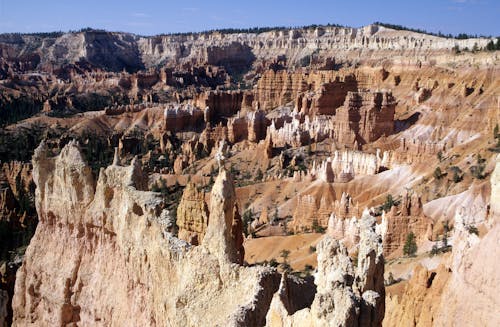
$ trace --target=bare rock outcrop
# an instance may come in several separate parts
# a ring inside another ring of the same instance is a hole
[[[243,258],[242,254],[242,228],[241,219],[236,208],[236,197],[232,178],[229,173],[223,167],[213,185],[210,201],[210,214],[209,219],[210,223],[208,226],[203,244],[211,253],[228,262],[242,263]]]
[[[37,185],[36,205],[40,219],[36,233],[27,250],[25,260],[17,274],[13,303],[14,326],[59,325],[73,324],[106,326],[111,325],[238,326],[263,325],[270,301],[279,284],[279,275],[271,269],[262,267],[247,268],[236,264],[238,251],[233,244],[234,197],[234,191],[229,174],[222,171],[215,184],[211,205],[211,215],[206,235],[201,246],[193,247],[167,233],[161,221],[163,200],[159,194],[145,191],[146,183],[137,159],[129,166],[121,167],[118,163],[101,170],[95,183],[91,170],[84,161],[76,143],[70,142],[55,159],[51,157],[43,143],[36,151],[33,160],[34,180]]]
[[[317,287],[317,292],[311,307],[297,311],[292,314],[288,311],[284,288],[287,284],[282,281],[279,292],[274,295],[267,318],[267,326],[380,326],[384,318],[385,294],[383,281],[384,263],[382,252],[382,240],[375,230],[375,219],[366,212],[362,218],[357,268],[355,268],[344,244],[327,235],[317,246],[318,258],[318,267],[315,279]]]
[[[209,215],[208,208],[204,200],[204,193],[198,190],[193,183],[188,183],[185,188],[177,210],[177,224],[179,228],[178,236],[179,238],[188,242],[193,245],[199,245],[203,239],[208,223],[208,217]]]
[[[420,197],[416,194],[407,192],[402,195],[401,205],[393,206],[390,211],[382,213],[382,220],[379,227],[383,236],[384,250],[384,256],[388,256],[395,251],[402,248],[409,233],[413,233],[417,239],[421,240],[430,239],[432,231],[432,220],[427,217],[423,214],[422,202]]]
[[[345,102],[343,107],[339,108],[336,116],[338,141],[343,144],[351,145],[356,142],[360,145],[374,141],[384,135],[387,136],[392,134],[394,130],[394,118],[396,102],[390,92],[381,92],[360,91],[356,92],[348,92]]]
[[[345,183],[350,181],[359,175],[374,175],[378,173],[382,170],[391,168],[392,164],[392,153],[387,151],[382,154],[379,150],[374,154],[366,153],[359,151],[343,150],[345,151],[335,151],[333,157],[330,157],[318,165],[314,162],[313,166],[308,172],[308,174],[312,180],[319,179],[325,182],[330,183],[334,182],[341,183]]]
[[[207,122],[211,122],[224,117],[230,117],[234,115],[241,110],[244,92],[240,91],[229,91],[225,92],[219,91],[210,91],[199,94],[194,101],[194,105],[200,108],[208,108],[209,115],[206,120]]]
[[[407,283],[402,294],[395,294],[388,297],[387,306],[387,316],[384,322],[384,326],[443,326],[469,324],[484,326],[496,326],[500,324],[500,319],[497,313],[499,302],[496,290],[497,286],[500,282],[500,269],[497,261],[493,259],[499,256],[498,242],[500,235],[499,215],[493,211],[485,224],[486,232],[482,235],[471,232],[469,222],[475,221],[474,217],[467,217],[475,214],[475,208],[465,208],[455,213],[452,257],[449,264],[442,265],[435,271],[428,271],[422,267],[418,267],[414,272],[412,277]],[[500,169],[500,161],[497,155],[496,167],[491,177],[492,199],[494,194],[499,194],[498,173]]]

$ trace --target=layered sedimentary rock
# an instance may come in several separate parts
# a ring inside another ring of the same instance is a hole
[[[208,108],[208,117],[207,121],[214,121],[223,117],[230,117],[234,115],[241,110],[243,98],[243,91],[230,91],[226,92],[218,91],[210,91],[199,94],[194,101],[194,105],[198,107],[203,109]]]
[[[160,220],[162,200],[159,194],[143,191],[146,183],[137,160],[127,167],[114,165],[100,171],[99,178],[95,183],[90,169],[85,163],[76,144],[70,142],[56,158],[50,158],[43,144],[37,149],[33,159],[34,179],[37,185],[36,202],[40,220],[36,234],[26,252],[26,258],[17,275],[14,301],[14,325],[62,325],[72,323],[87,325],[175,325],[191,326],[210,325],[248,326],[264,324],[265,315],[273,292],[278,288],[279,276],[269,269],[260,267],[246,268],[230,263],[238,260],[238,249],[234,248],[233,232],[234,204],[230,197],[234,190],[227,172],[222,172],[217,178],[212,196],[210,220],[202,246],[192,247],[167,233]]]
[[[392,134],[394,130],[394,116],[396,103],[391,93],[384,92],[357,91],[359,92],[348,92],[345,102],[343,107],[339,108],[336,115],[337,131],[337,138],[340,143],[353,145],[355,141],[360,145],[375,141],[383,135],[387,136]]]
[[[267,70],[259,80],[255,89],[254,105],[264,110],[268,110],[291,103],[300,112],[307,115],[331,115],[335,114],[337,108],[343,105],[348,91],[357,91],[357,84],[355,76],[350,74],[343,74],[332,70],[328,71],[316,71],[308,73],[299,71],[289,72],[285,70],[273,71],[275,70]]]
[[[317,287],[317,292],[311,307],[294,312],[290,312],[284,288],[286,284],[282,281],[279,292],[274,295],[267,317],[266,326],[380,326],[384,318],[385,302],[385,293],[383,281],[384,265],[380,236],[375,232],[375,219],[366,213],[362,217],[357,269],[353,264],[352,259],[348,256],[346,247],[341,243],[327,235],[318,245],[318,267],[315,279]]]
[[[0,39],[0,55],[15,66],[20,66],[25,69],[42,68],[54,70],[68,63],[75,64],[82,62],[98,67],[106,67],[114,72],[126,69],[130,71],[167,64],[190,65],[213,65],[222,66],[231,71],[240,71],[248,67],[254,60],[263,61],[285,56],[291,66],[303,66],[317,53],[317,57],[342,59],[352,53],[369,58],[386,59],[387,51],[391,51],[402,60],[408,56],[408,49],[417,57],[433,51],[451,50],[454,46],[472,49],[475,43],[479,47],[485,47],[489,40],[485,38],[460,40],[444,38],[407,31],[397,31],[377,25],[370,25],[360,28],[349,28],[328,26],[300,29],[275,30],[258,34],[252,33],[237,33],[229,34],[216,32],[208,33],[143,37],[131,34],[91,30],[73,33],[56,33],[42,37],[35,35],[4,34]],[[48,54],[41,57],[39,53]]]
[[[335,121],[333,117],[327,116],[316,116],[311,119],[307,116],[297,115],[289,122],[285,121],[281,127],[277,127],[276,120],[273,120],[267,131],[275,140],[277,146],[288,146],[298,147],[309,144],[313,142],[320,142],[328,138],[333,138],[335,131],[334,132]]]
[[[390,326],[446,326],[453,324],[471,323],[483,326],[497,326],[500,322],[500,318],[497,313],[497,309],[500,304],[496,292],[496,286],[500,281],[498,262],[491,259],[499,256],[498,240],[500,236],[500,218],[497,212],[490,211],[490,215],[484,226],[486,230],[485,234],[480,237],[471,231],[468,222],[475,221],[474,217],[466,217],[475,214],[474,208],[465,208],[455,215],[452,255],[448,266],[441,266],[435,271],[430,272],[423,268],[417,268],[405,287],[402,294],[389,296],[387,304],[387,315],[383,325]],[[497,179],[500,168],[500,161],[497,155],[496,167],[490,180],[492,188],[491,194],[498,194],[499,185]]]
[[[407,192],[402,195],[401,205],[393,206],[389,211],[382,214],[382,220],[379,227],[383,236],[384,248],[384,256],[388,256],[393,252],[402,248],[409,233],[413,233],[417,239],[421,240],[430,239],[432,230],[432,221],[423,214],[422,202],[420,197],[416,193],[411,194]]]
[[[308,171],[308,175],[313,179],[318,179],[328,183],[336,182],[339,183],[346,183],[353,179],[359,175],[374,175],[385,169],[389,169],[391,166],[391,161],[392,153],[388,152],[384,152],[382,155],[380,151],[378,151],[374,154],[365,153],[358,151],[343,150],[345,151],[335,151],[333,158],[329,157],[325,161],[318,165],[314,163],[312,168]]]
[[[349,91],[357,91],[357,82],[353,76],[348,75],[341,80],[341,76],[337,76],[334,81],[323,83],[318,91],[305,93],[303,96],[299,95],[296,101],[296,107],[299,111],[312,116],[319,115],[336,115],[336,109],[343,105]]]
[[[204,200],[204,193],[198,190],[193,183],[188,183],[185,188],[177,210],[177,224],[179,228],[178,237],[194,245],[198,245],[202,240],[205,234],[208,223],[208,217],[209,215],[208,208]]]
[[[266,117],[263,111],[258,110],[256,111],[252,111],[243,116],[237,116],[229,119],[227,124],[228,134],[228,141],[232,143],[236,143],[244,140],[248,140],[252,142],[258,142],[266,138],[266,130],[270,122]]]
[[[395,100],[390,92],[373,92],[365,91],[351,92],[345,92],[346,96],[343,106],[337,107],[332,103],[329,110],[323,109],[330,115],[315,115],[312,119],[302,114],[295,115],[290,122],[284,122],[283,126],[278,127],[274,120],[268,130],[280,146],[290,145],[295,147],[304,145],[313,141],[320,142],[327,138],[332,138],[340,145],[357,149],[361,145],[375,141],[381,137],[393,134],[394,128]]]
[[[198,130],[204,127],[205,118],[204,114],[204,110],[198,108],[189,104],[183,105],[171,105],[164,109],[164,130],[170,132],[176,132],[188,130]]]
[[[30,163],[24,163],[16,161],[10,161],[12,162],[2,164],[2,171],[12,191],[17,198],[20,194],[19,187],[24,187],[23,192],[30,192],[29,188],[32,181],[32,167]]]

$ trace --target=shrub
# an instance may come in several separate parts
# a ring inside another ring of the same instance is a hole
[[[283,258],[284,262],[287,262],[288,257],[290,253],[290,251],[285,249],[280,252],[280,256]]]
[[[469,225],[465,226],[466,230],[471,234],[474,234],[478,236],[479,234],[478,228],[476,226],[472,225]]]
[[[394,206],[397,205],[396,200],[395,202],[391,194],[388,194],[384,203],[381,207],[381,209],[387,212],[388,211]]]
[[[477,179],[484,179],[486,176],[485,171],[484,173],[485,167],[485,159],[481,158],[481,157],[479,154],[477,160],[477,165],[471,166],[469,169],[472,176]]]
[[[430,255],[433,256],[438,254],[439,253],[439,249],[437,245],[435,244],[434,244],[430,252]]]
[[[257,181],[261,181],[263,178],[263,174],[260,168],[259,167],[256,173],[256,179]]]
[[[433,175],[435,179],[440,180],[443,175],[442,171],[441,171],[440,167],[436,167],[436,169],[434,171]]]
[[[449,169],[453,172],[453,176],[452,178],[454,182],[454,183],[458,183],[462,181],[463,180],[463,176],[462,171],[459,167],[455,166],[453,166]]]
[[[243,226],[243,231],[246,237],[248,237],[249,233],[248,228],[251,223],[254,219],[253,214],[251,209],[244,211],[242,218]]]
[[[314,246],[310,246],[309,249],[309,253],[313,253],[316,252],[316,247]]]
[[[272,267],[278,267],[279,264],[275,258],[273,258],[269,261],[269,265]]]
[[[312,226],[311,226],[313,231],[317,233],[321,233],[321,234],[325,233],[326,229],[325,227],[319,225],[319,224],[316,218],[313,222]]]
[[[442,150],[441,152],[440,150],[437,154],[437,157],[440,162],[444,161],[443,160]]]

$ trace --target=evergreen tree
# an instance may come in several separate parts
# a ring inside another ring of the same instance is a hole
[[[414,256],[417,251],[417,246],[414,233],[412,232],[410,232],[407,236],[406,241],[404,245],[403,252],[404,255],[410,256]]]

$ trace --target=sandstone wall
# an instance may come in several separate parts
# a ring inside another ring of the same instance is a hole
[[[236,326],[263,325],[267,308],[278,285],[278,275],[270,269],[261,267],[247,268],[231,263],[234,243],[234,229],[228,219],[234,217],[232,202],[213,194],[209,231],[217,229],[217,233],[208,233],[203,242],[226,245],[222,247],[203,246],[193,247],[167,233],[160,218],[162,201],[159,194],[142,191],[146,185],[137,161],[124,168],[119,163],[102,170],[98,180],[94,182],[90,169],[84,162],[76,144],[70,142],[56,158],[50,158],[43,144],[37,149],[33,159],[35,184],[37,184],[36,202],[40,220],[37,231],[26,252],[26,260],[18,271],[13,302],[14,326],[62,325],[74,323],[85,325],[147,325],[212,326],[221,325]],[[224,194],[233,187],[226,175],[220,175],[214,186],[214,192]],[[209,237],[220,237],[219,233],[231,237],[212,241]],[[227,229],[219,229],[210,224]]]

